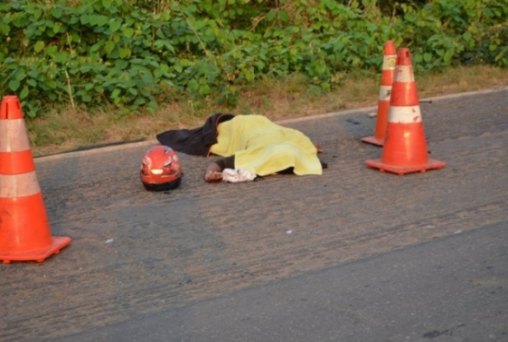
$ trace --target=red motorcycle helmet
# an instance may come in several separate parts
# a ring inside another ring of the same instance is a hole
[[[151,148],[145,153],[141,166],[140,176],[143,184],[146,189],[152,191],[165,191],[175,189],[181,182],[182,173],[179,159],[175,152],[169,146],[158,145]]]

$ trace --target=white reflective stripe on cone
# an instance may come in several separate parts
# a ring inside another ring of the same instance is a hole
[[[30,147],[26,129],[24,119],[8,119],[6,120],[0,120],[0,152],[16,152],[25,151],[31,148]]]
[[[389,122],[394,123],[416,123],[421,122],[421,114],[419,106],[390,106],[389,115]]]
[[[414,82],[414,75],[413,70],[411,65],[398,65],[396,69],[394,77],[394,81],[397,82]]]
[[[379,96],[379,100],[384,101],[389,101],[390,99],[391,94],[392,86],[385,86],[381,85],[380,88]]]
[[[382,70],[394,70],[396,66],[396,59],[397,55],[386,55],[383,57],[383,61]]]
[[[0,175],[0,198],[14,198],[30,196],[39,193],[40,189],[39,185],[35,171],[31,172],[17,175]]]

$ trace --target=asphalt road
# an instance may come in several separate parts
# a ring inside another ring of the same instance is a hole
[[[181,155],[185,175],[180,189],[167,193],[145,192],[138,178],[139,164],[148,143],[113,147],[36,159],[37,172],[53,234],[72,236],[72,245],[42,264],[22,263],[0,265],[0,341],[90,340],[233,341],[490,341],[508,341],[508,247],[508,89],[497,90],[436,99],[420,104],[431,157],[448,163],[443,169],[401,177],[366,168],[364,160],[379,157],[381,149],[360,142],[360,138],[372,134],[375,121],[368,115],[373,109],[337,113],[281,123],[302,130],[324,148],[323,157],[330,166],[322,176],[304,177],[282,175],[244,184],[207,184],[201,179],[208,159]]]
[[[120,323],[62,339],[57,341],[257,341],[261,342],[282,341],[348,341],[352,342],[377,341],[508,341],[508,224],[504,223],[445,238],[397,251],[374,256],[325,270],[310,272],[301,276],[276,282],[265,286],[240,291],[228,296],[201,302],[178,309],[142,316]]]

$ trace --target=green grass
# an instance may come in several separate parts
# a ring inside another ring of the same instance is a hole
[[[349,109],[377,105],[379,75],[366,75],[362,73],[352,73],[346,76],[341,86],[327,93],[309,84],[302,75],[293,75],[284,79],[268,79],[259,81],[253,86],[240,89],[236,106],[231,108],[216,105],[216,99],[211,98],[199,101],[193,101],[187,98],[162,105],[155,113],[134,113],[127,115],[120,115],[110,108],[104,108],[90,112],[62,107],[41,115],[37,119],[27,121],[30,141],[34,155],[38,156],[69,151],[80,147],[98,144],[134,141],[142,139],[154,139],[156,133],[173,128],[186,128],[200,125],[209,114],[222,111],[237,114],[247,114],[254,113],[266,115],[273,120],[278,120],[301,117]],[[443,72],[415,76],[420,98],[491,88],[508,87],[508,70],[488,66],[452,67]]]

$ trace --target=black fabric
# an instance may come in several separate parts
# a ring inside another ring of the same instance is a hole
[[[207,156],[209,152],[210,147],[217,142],[217,125],[222,122],[232,119],[235,115],[231,114],[216,113],[207,118],[203,126],[192,129],[185,129],[169,130],[156,135],[157,140],[163,145],[169,146],[176,151],[192,155]]]
[[[235,169],[234,165],[235,157],[234,155],[228,157],[222,158],[216,161],[216,162],[223,171],[226,168]]]
[[[294,168],[292,167],[290,167],[278,172],[280,174],[293,174]],[[328,164],[320,159],[319,160],[320,162],[323,169],[324,169],[328,168]]]
[[[324,169],[328,168],[328,163],[325,162],[319,158],[322,168]]]

